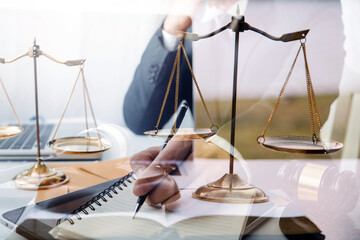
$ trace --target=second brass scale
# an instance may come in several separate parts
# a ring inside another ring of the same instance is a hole
[[[36,59],[42,55],[55,62],[69,66],[79,66],[79,72],[58,124],[51,141],[47,144],[57,152],[67,154],[79,154],[83,155],[100,153],[106,151],[111,147],[111,143],[106,139],[101,137],[95,117],[84,75],[84,65],[85,59],[75,60],[71,60],[63,62],[52,57],[41,50],[34,39],[34,43],[28,52],[12,60],[6,60],[0,57],[0,63],[6,64],[14,62],[27,56],[33,58],[34,62],[34,78],[35,100],[36,137],[37,147],[37,156],[35,165],[30,169],[20,173],[14,178],[14,182],[15,186],[22,189],[33,190],[44,189],[54,187],[68,182],[69,178],[60,170],[47,167],[43,162],[40,149],[40,138],[39,115],[38,98],[37,63]],[[55,138],[74,92],[76,86],[79,81],[81,75],[82,84],[85,120],[85,132],[86,136],[79,136]],[[0,127],[0,138],[6,138],[15,136],[23,132],[23,128],[6,91],[3,81],[0,78],[0,82],[19,126],[8,126]],[[95,127],[96,136],[90,136],[90,132],[87,113],[89,106]]]
[[[280,37],[275,37],[250,25],[245,21],[245,17],[240,14],[239,8],[237,8],[237,15],[233,16],[228,24],[215,31],[205,35],[199,35],[195,33],[182,32],[178,34],[179,41],[178,48],[171,74],[157,123],[154,130],[145,132],[146,135],[155,137],[166,138],[168,134],[174,133],[174,139],[178,139],[182,140],[187,139],[209,138],[218,132],[218,127],[213,122],[201,92],[182,42],[186,39],[192,41],[196,41],[212,37],[220,33],[225,30],[232,30],[235,34],[235,47],[234,60],[233,81],[230,146],[230,155],[229,172],[219,179],[206,185],[200,187],[193,193],[193,197],[202,200],[218,202],[235,203],[249,202],[249,199],[255,203],[265,202],[268,201],[268,196],[260,189],[242,180],[234,171],[235,122],[236,116],[238,56],[239,50],[239,33],[250,30],[275,41],[288,42],[299,40],[300,46],[289,72],[264,129],[262,133],[257,140],[260,145],[271,150],[290,153],[309,154],[326,154],[339,151],[343,146],[343,144],[334,140],[326,141],[322,138],[320,118],[318,111],[313,87],[309,70],[306,52],[306,37],[309,31],[307,30],[284,34]],[[304,56],[307,93],[312,136],[264,136],[277,109],[301,50]],[[181,50],[183,53],[193,78],[194,82],[211,125],[208,129],[177,129],[176,122],[174,122],[172,129],[165,129],[159,130],[158,127],[171,86],[173,78],[176,71],[175,95],[174,118],[176,114],[178,102],[178,95],[180,64]],[[315,126],[317,126],[319,133],[319,137],[316,133]]]

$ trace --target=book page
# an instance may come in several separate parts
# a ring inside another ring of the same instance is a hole
[[[135,219],[132,219],[133,214],[137,201],[137,197],[132,192],[133,183],[126,182],[127,187],[122,186],[123,190],[122,191],[116,188],[117,194],[111,193],[112,198],[107,195],[104,196],[106,202],[101,199],[98,202],[102,205],[100,206],[95,203],[92,204],[94,210],[88,207],[85,210],[88,214],[79,211],[78,216],[71,216],[71,220],[75,223],[71,224],[69,220],[63,222],[49,232],[56,238],[67,238],[71,239],[75,238],[104,238],[120,236],[125,234],[129,236],[139,235],[139,228],[150,234],[157,230],[162,228],[162,224],[165,224],[165,213],[164,209],[158,209],[144,204],[140,211]]]
[[[116,194],[112,194],[112,198],[105,195],[106,202],[99,200],[101,207],[93,202],[94,211],[89,207],[85,209],[88,214],[81,212],[77,215],[82,219],[80,221],[76,216],[72,216],[73,224],[68,221],[63,222],[49,232],[56,238],[67,238],[71,239],[82,238],[116,238],[122,236],[127,236],[127,239],[134,237],[152,238],[164,234],[176,238],[181,237],[206,235],[231,234],[238,237],[243,229],[252,206],[250,199],[248,204],[219,203],[204,201],[192,198],[193,189],[187,189],[181,190],[181,199],[179,200],[180,207],[174,212],[165,211],[164,208],[155,208],[144,204],[134,220],[132,219],[137,199],[132,192],[133,183],[128,185]]]
[[[166,223],[168,227],[182,220],[196,217],[207,216],[248,216],[250,210],[252,205],[252,201],[250,198],[247,203],[238,204],[230,203],[221,203],[206,201],[199,200],[192,197],[193,189],[185,189],[181,191],[181,199],[177,201],[179,201],[179,208],[175,211],[171,212],[167,212],[166,217]]]

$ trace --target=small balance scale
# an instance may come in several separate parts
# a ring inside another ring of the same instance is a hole
[[[180,32],[178,35],[179,42],[176,56],[162,106],[157,123],[154,130],[148,131],[143,134],[154,137],[166,138],[170,132],[176,133],[173,139],[178,140],[208,138],[218,133],[218,126],[214,124],[212,120],[187,56],[183,44],[184,39],[196,41],[212,37],[228,29],[232,30],[235,34],[235,45],[234,60],[231,125],[229,173],[224,174],[220,179],[200,187],[193,193],[193,197],[197,199],[216,202],[227,203],[248,203],[250,199],[253,203],[259,203],[268,201],[268,196],[260,189],[242,180],[238,175],[234,173],[235,120],[236,116],[237,82],[238,56],[239,48],[239,33],[250,30],[275,41],[288,42],[299,40],[300,46],[285,82],[276,101],[262,134],[257,138],[257,142],[265,148],[277,151],[290,153],[309,154],[328,154],[338,151],[343,147],[342,143],[333,140],[329,141],[324,141],[321,136],[321,124],[309,70],[306,52],[306,36],[310,30],[306,30],[284,34],[280,37],[275,37],[250,25],[245,21],[245,17],[240,14],[239,8],[237,8],[237,14],[231,18],[229,23],[215,31],[205,35],[199,35],[195,33]],[[277,109],[291,75],[296,62],[302,50],[305,63],[305,70],[308,102],[310,115],[312,136],[265,136],[266,132]],[[185,58],[201,100],[210,122],[210,128],[194,129],[178,129],[175,122],[172,129],[158,129],[159,124],[175,72],[176,70],[175,97],[175,105],[174,109],[176,114],[178,102],[178,93],[181,50]],[[320,138],[315,134],[315,121],[320,133]]]
[[[37,146],[37,156],[35,165],[30,169],[20,173],[13,179],[15,186],[22,189],[31,190],[45,189],[55,187],[68,182],[69,178],[61,171],[57,169],[47,167],[42,161],[40,149],[40,139],[39,116],[38,98],[37,75],[37,64],[36,59],[42,55],[55,62],[61,64],[68,66],[79,66],[80,69],[73,87],[51,141],[47,144],[58,152],[68,154],[79,154],[83,155],[100,153],[106,151],[111,147],[111,143],[106,139],[101,137],[98,129],[94,113],[84,75],[84,65],[85,59],[73,60],[62,62],[52,57],[41,50],[34,39],[34,43],[28,52],[14,59],[8,61],[0,57],[0,63],[6,64],[14,62],[26,56],[33,58],[34,64],[34,77],[35,99],[36,132]],[[75,136],[59,138],[55,138],[77,84],[79,81],[80,75],[83,88],[83,94],[85,114],[86,136]],[[4,126],[0,127],[0,139],[17,136],[23,132],[23,128],[12,104],[2,80],[0,78],[0,82],[15,117],[19,126]],[[90,137],[87,113],[88,103],[94,123],[97,135],[96,137]]]

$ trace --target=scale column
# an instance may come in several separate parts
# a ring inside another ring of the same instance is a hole
[[[34,79],[35,97],[35,110],[36,126],[36,130],[37,148],[37,163],[40,164],[41,153],[40,150],[40,132],[39,119],[38,100],[38,95],[37,76],[37,65],[36,58],[39,57],[39,51],[38,53],[39,47],[40,46],[36,45],[36,40],[34,40],[34,44],[32,49],[33,51],[34,69]]]
[[[262,190],[249,184],[240,178],[238,174],[234,174],[234,163],[235,141],[236,117],[237,86],[238,64],[239,40],[239,33],[246,30],[246,24],[244,20],[244,16],[239,16],[239,9],[237,16],[232,17],[230,27],[235,33],[235,43],[233,85],[232,104],[231,125],[230,148],[230,162],[229,173],[224,175],[219,179],[206,185],[201,186],[193,193],[193,197],[197,199],[208,201],[228,203],[259,203],[268,201],[268,198]]]
[[[235,31],[235,47],[234,62],[233,83],[232,104],[231,125],[230,148],[231,146],[230,153],[230,162],[229,173],[233,175],[234,163],[234,156],[235,140],[236,112],[237,92],[237,82],[238,64],[238,60],[239,40],[239,31]]]
[[[55,187],[59,185],[67,183],[69,179],[63,172],[57,169],[47,167],[46,165],[42,163],[40,148],[40,136],[39,115],[38,96],[37,73],[37,69],[36,58],[42,53],[38,51],[40,50],[39,45],[36,45],[36,41],[34,39],[34,43],[30,52],[30,56],[33,57],[34,63],[34,78],[35,100],[35,106],[36,128],[37,150],[37,157],[36,162],[33,167],[18,174],[14,177],[13,181],[16,187],[27,190],[32,190],[45,189]]]

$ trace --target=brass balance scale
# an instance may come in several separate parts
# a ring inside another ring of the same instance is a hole
[[[68,182],[69,178],[61,171],[57,169],[47,167],[42,161],[40,146],[39,110],[38,104],[37,75],[37,64],[36,59],[42,55],[55,62],[69,66],[79,66],[80,69],[73,87],[51,141],[47,144],[58,152],[68,154],[80,154],[84,155],[89,154],[94,154],[103,152],[107,150],[111,147],[111,143],[106,139],[101,137],[99,132],[84,75],[84,65],[85,59],[73,60],[62,62],[41,51],[35,40],[34,43],[28,52],[14,59],[8,61],[0,57],[0,63],[11,63],[27,56],[33,58],[34,66],[35,107],[36,127],[37,153],[36,164],[30,169],[20,173],[13,179],[15,186],[22,189],[31,190],[45,189],[55,187]],[[71,137],[55,138],[77,84],[79,81],[81,75],[82,78],[83,94],[85,114],[86,136],[75,136]],[[8,126],[0,127],[0,139],[16,136],[23,132],[23,128],[7,93],[4,85],[1,79],[0,80],[1,84],[12,110],[19,125],[17,126]],[[97,136],[95,137],[90,136],[87,112],[87,104],[89,105]]]
[[[230,147],[230,155],[229,172],[219,179],[206,185],[200,187],[193,193],[193,197],[197,199],[216,202],[229,203],[248,203],[249,200],[255,203],[259,203],[268,201],[268,196],[260,189],[247,183],[234,173],[235,122],[236,114],[237,86],[238,53],[239,51],[239,33],[250,30],[260,34],[272,40],[277,41],[288,42],[298,40],[300,41],[300,46],[285,82],[282,88],[266,125],[262,133],[257,139],[258,143],[262,146],[269,149],[282,152],[306,154],[326,154],[338,151],[343,147],[342,143],[333,140],[325,142],[321,137],[321,132],[319,139],[315,132],[314,117],[320,132],[321,125],[308,65],[305,46],[307,30],[284,34],[280,37],[275,37],[263,31],[251,26],[245,22],[245,17],[241,15],[238,7],[237,15],[232,17],[231,22],[213,32],[201,36],[195,33],[190,33],[182,32],[178,34],[179,40],[177,53],[164,99],[157,123],[154,130],[145,132],[146,135],[165,138],[171,132],[175,132],[174,139],[188,139],[209,138],[218,132],[218,127],[214,124],[212,120],[188,59],[182,42],[184,39],[195,41],[212,37],[228,29],[232,30],[235,34],[235,42],[234,65],[232,103]],[[265,137],[266,132],[277,109],[291,75],[297,59],[302,49],[304,57],[308,100],[311,124],[312,136],[275,136]],[[176,129],[176,121],[171,130],[158,130],[158,127],[176,68],[175,101],[175,105],[174,109],[176,114],[177,106],[180,59],[180,50],[182,50],[196,87],[211,124],[210,128],[206,129]]]

